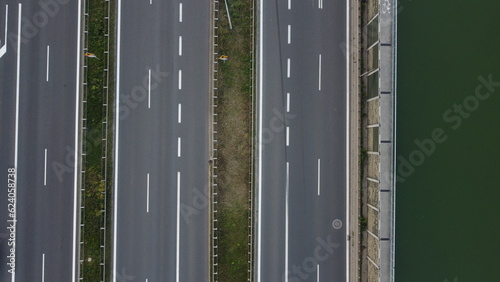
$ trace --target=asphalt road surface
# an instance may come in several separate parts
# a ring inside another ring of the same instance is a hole
[[[347,203],[346,198],[348,178],[346,174],[347,160],[347,69],[345,52],[347,11],[345,1],[288,1],[262,1],[259,8],[258,63],[258,130],[257,193],[255,275],[257,281],[347,281]]]
[[[0,3],[0,35],[2,48],[0,52],[0,148],[0,180],[3,185],[0,196],[0,281],[74,281],[77,273],[76,257],[77,219],[75,164],[78,157],[75,153],[75,142],[78,136],[76,126],[78,119],[77,99],[80,87],[78,78],[81,53],[79,48],[80,24],[80,1],[73,1],[63,4],[53,1],[46,5],[41,5],[35,1],[2,1]],[[8,183],[13,183],[16,189],[9,189]],[[7,264],[14,261],[15,267]],[[15,236],[15,250],[12,243]]]
[[[210,6],[208,1],[201,2],[163,1],[119,1],[117,15],[117,90],[119,94],[116,132],[115,185],[114,212],[113,281],[209,281],[209,214],[207,196],[208,191],[209,57]]]

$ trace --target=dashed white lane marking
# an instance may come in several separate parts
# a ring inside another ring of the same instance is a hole
[[[321,175],[320,172],[321,174],[321,164],[320,159],[318,159],[317,164],[317,192],[319,197],[320,193],[320,186],[321,182],[320,184]]]
[[[318,83],[319,91],[321,91],[321,84],[322,68],[322,56],[323,55],[319,54],[319,81]]]
[[[151,69],[149,69],[148,88],[148,108],[150,108],[151,104]]]
[[[45,254],[42,254],[42,274],[41,281],[44,282],[45,280]]]
[[[319,267],[319,263],[317,266],[317,282],[319,282],[320,272]]]
[[[289,146],[289,128],[287,125],[286,130],[286,146]]]
[[[149,209],[150,195],[150,175],[151,174],[147,173],[147,196],[146,194],[147,198],[147,208],[146,206],[147,210],[147,213],[149,213]]]
[[[181,90],[182,88],[182,70],[179,70],[178,73],[178,89]]]
[[[291,25],[288,25],[288,44],[291,44]]]
[[[288,0],[288,10],[291,10],[291,0]]]
[[[287,61],[287,78],[290,78],[290,58],[288,58]]]
[[[181,137],[178,137],[178,145],[177,156],[180,157],[181,157],[181,146],[182,148],[181,144],[182,145],[181,141]]]
[[[182,106],[180,102],[178,105],[178,123],[180,124],[182,121]]]
[[[286,110],[287,108],[287,113],[290,112],[290,93],[287,93],[287,103]]]
[[[179,36],[179,56],[182,56],[182,36]]]
[[[179,3],[179,22],[182,22],[183,16],[183,4],[181,3]]]
[[[50,55],[50,47],[51,46],[47,45],[47,56],[46,60],[47,58],[46,67],[46,80],[48,83],[49,79],[49,71]]]
[[[44,152],[44,186],[46,186],[47,174],[47,149],[45,149]]]

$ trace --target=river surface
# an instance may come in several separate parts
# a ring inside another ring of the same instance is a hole
[[[397,186],[396,249],[396,281],[424,281],[475,282],[500,281],[500,0],[474,0],[434,1],[402,0],[399,5],[398,21],[397,160],[399,180]]]

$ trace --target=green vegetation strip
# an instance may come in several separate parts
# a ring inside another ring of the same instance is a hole
[[[229,30],[229,24],[225,9],[219,10],[219,55],[228,55],[228,61],[220,61],[219,66],[218,118],[219,124],[218,150],[219,154],[218,176],[219,198],[218,212],[219,234],[219,265],[218,272],[220,281],[246,281],[248,276],[248,218],[250,214],[249,196],[251,163],[251,111],[252,99],[251,90],[252,44],[251,40],[252,24],[252,0],[228,0],[229,8],[233,29]]]
[[[109,276],[102,273],[101,263],[104,257],[100,245],[107,241],[107,249],[105,261],[106,269],[109,269],[110,236],[111,184],[112,168],[110,158],[112,158],[112,131],[109,127],[103,129],[103,122],[106,118],[106,112],[102,105],[106,102],[106,94],[105,90],[107,61],[105,52],[108,48],[107,36],[108,30],[108,1],[92,1],[88,2],[88,52],[96,55],[98,59],[94,58],[86,58],[87,66],[87,88],[86,117],[86,133],[84,143],[86,157],[84,161],[85,174],[82,180],[85,190],[83,196],[84,209],[82,219],[84,226],[82,234],[83,246],[81,250],[82,254],[81,275],[85,281],[101,281],[104,276],[107,280]],[[107,116],[112,118],[113,92],[113,84],[112,73],[109,73],[110,84],[108,105],[111,105]],[[108,142],[108,162],[107,175],[104,175],[103,149],[105,142]],[[103,237],[102,227],[105,220],[108,227],[106,235],[107,239]],[[110,31],[113,31],[114,26],[111,16],[110,23]],[[107,141],[103,141],[106,129],[108,132]],[[106,208],[108,212],[106,219],[102,211]],[[113,37],[110,33],[110,47],[113,42]],[[105,207],[105,194],[108,198],[107,207]],[[110,7],[113,13],[113,0]],[[112,120],[108,119],[108,124],[112,124]],[[113,67],[113,60],[108,64]]]

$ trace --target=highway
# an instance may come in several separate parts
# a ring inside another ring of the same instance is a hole
[[[43,5],[32,1],[9,1],[1,0],[0,5],[1,46],[6,43],[6,48],[2,50],[0,60],[0,143],[0,179],[4,186],[0,195],[0,222],[2,246],[0,250],[0,281],[76,281],[77,269],[77,172],[78,155],[75,150],[79,134],[77,127],[80,120],[78,107],[80,90],[79,70],[81,53],[80,44],[81,27],[79,23],[81,1],[62,2],[48,1],[52,4]]]
[[[257,93],[258,135],[256,179],[256,213],[255,276],[257,282],[276,281],[348,281],[347,250],[348,211],[347,192],[348,187],[347,160],[348,145],[346,139],[349,133],[347,126],[348,115],[347,96],[347,59],[342,49],[347,39],[347,12],[346,1],[304,1],[289,0],[285,1],[260,1],[258,27]]]
[[[208,191],[209,125],[209,106],[210,6],[208,1],[199,2],[176,0],[125,1],[117,0],[117,26],[116,119],[114,204],[113,249],[113,282],[128,278],[134,281],[209,281],[209,214],[207,198]]]

